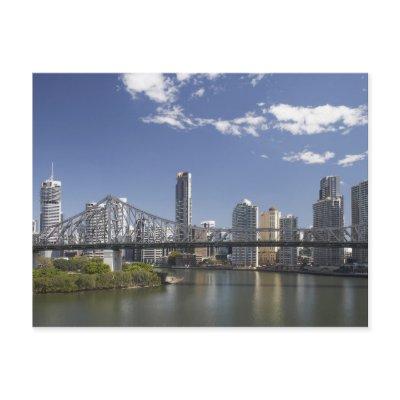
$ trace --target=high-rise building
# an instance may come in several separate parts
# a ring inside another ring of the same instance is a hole
[[[279,227],[280,229],[279,234],[280,240],[289,242],[291,241],[295,241],[299,239],[298,230],[298,218],[290,214],[280,218],[279,223]],[[298,249],[295,247],[281,247],[278,252],[279,264],[286,266],[296,266],[298,258]]]
[[[48,228],[57,224],[62,221],[61,200],[61,181],[54,180],[53,167],[53,163],[50,178],[42,182],[41,186],[40,195],[40,205],[41,209],[40,216],[40,231],[43,232]]]
[[[37,232],[37,222],[34,218],[32,221],[32,234],[36,234]]]
[[[342,228],[344,224],[344,219],[343,212],[344,208],[343,203],[343,197],[340,193],[340,177],[334,177],[330,176],[324,178],[320,181],[319,200],[313,204],[313,228]],[[324,248],[314,248],[314,264],[324,266],[342,266],[344,259],[344,253],[342,248]],[[334,236],[332,236],[332,240],[336,240]]]
[[[176,222],[185,225],[192,225],[192,200],[191,177],[191,173],[187,172],[177,172],[176,193],[176,200],[175,204],[176,208]]]
[[[244,240],[253,241],[257,241],[257,235],[256,228],[258,228],[258,206],[252,205],[251,201],[244,199],[234,207],[232,218],[232,226],[233,230],[232,235],[232,240],[237,241]],[[232,247],[232,260],[233,264],[239,266],[258,267],[258,247]]]
[[[351,224],[358,226],[356,231],[354,227],[352,234],[356,239],[361,240],[368,240],[368,180],[365,180],[356,185],[351,188],[351,207],[352,213]],[[368,249],[358,249],[354,248],[352,254],[352,259],[359,263],[368,263]]]
[[[329,197],[336,197],[340,195],[340,177],[336,176],[328,176],[321,179],[320,184],[319,196],[319,200],[321,200],[325,199]]]
[[[281,214],[276,208],[272,207],[267,211],[261,213],[259,223],[259,227],[262,228],[277,229],[274,231],[266,231],[260,233],[260,239],[267,241],[279,241],[279,222]],[[277,261],[277,257],[278,247],[259,247],[259,264],[264,265],[274,265]]]

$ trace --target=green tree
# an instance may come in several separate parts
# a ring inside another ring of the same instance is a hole
[[[37,260],[38,262],[39,267],[48,268],[53,268],[54,264],[53,265],[53,260],[50,258],[45,257],[43,256],[39,256]]]
[[[180,252],[176,251],[172,251],[168,256],[168,265],[176,265],[176,259],[177,257],[183,255]]]
[[[83,270],[84,273],[89,274],[103,274],[109,272],[110,272],[110,267],[102,261],[94,260],[93,260],[88,263],[84,265]]]
[[[154,269],[152,265],[150,264],[145,263],[141,262],[133,262],[135,263],[125,264],[122,266],[123,271],[129,271],[131,272],[141,270],[146,270],[152,272]]]

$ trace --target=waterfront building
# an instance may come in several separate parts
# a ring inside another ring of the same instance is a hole
[[[232,235],[232,241],[238,241],[242,240],[257,241],[257,235],[256,228],[258,228],[258,207],[252,204],[250,200],[244,199],[234,207],[232,218],[232,226],[233,230]],[[258,247],[232,247],[232,255],[231,259],[233,264],[239,266],[258,267]],[[238,230],[236,233],[234,229]],[[240,232],[242,231],[248,231],[246,232]]]
[[[141,261],[151,264],[155,264],[161,262],[164,255],[163,249],[159,248],[160,249],[141,249]],[[154,240],[158,241],[162,241],[162,228],[155,228],[154,231],[155,238],[150,238],[149,230],[145,225],[143,234],[144,242]]]
[[[319,200],[313,204],[313,228],[342,228],[344,224],[344,219],[343,212],[344,208],[343,201],[343,197],[340,193],[340,178],[331,176],[323,178],[320,182]],[[327,266],[341,266],[344,261],[344,253],[343,249],[337,248],[314,248],[314,265]],[[331,240],[335,240],[333,236]]]
[[[298,227],[298,218],[290,214],[280,218],[279,223],[279,234],[280,240],[285,241],[295,241],[299,239],[299,236],[297,231]],[[296,266],[298,259],[298,249],[295,247],[281,247],[278,252],[279,264],[285,266]]]
[[[61,198],[61,181],[54,180],[53,167],[53,163],[52,165],[51,174],[50,178],[46,180],[41,183],[40,198],[40,231],[43,232],[48,228],[57,224],[62,221]]]
[[[193,230],[193,231],[192,235],[196,235],[197,240],[203,241],[207,241],[212,232],[211,231],[207,231],[207,229],[210,229],[215,228],[216,225],[214,220],[211,220],[207,221],[202,221],[200,224],[201,228],[207,228],[203,230],[197,230],[199,231]],[[196,256],[200,261],[204,259],[210,258],[215,256],[215,249],[212,247],[204,247],[200,248],[195,248],[194,252]]]
[[[357,232],[354,228],[352,233],[356,240],[368,240],[368,180],[365,180],[356,185],[351,188],[351,209],[352,213],[351,222],[352,225],[358,225]],[[354,248],[352,255],[352,260],[358,263],[364,264],[368,263],[368,249],[358,249]]]
[[[281,212],[274,207],[270,207],[268,211],[263,212],[260,214],[259,227],[262,228],[276,229],[276,231],[272,231],[260,232],[260,239],[267,241],[279,241],[279,223],[281,216]],[[277,259],[278,247],[259,247],[259,265],[276,265]]]

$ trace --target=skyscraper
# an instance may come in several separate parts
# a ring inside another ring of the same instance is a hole
[[[257,233],[255,230],[258,226],[258,207],[253,205],[250,200],[244,199],[234,207],[232,218],[232,226],[233,230],[232,235],[232,241],[238,241],[242,240],[257,241]],[[234,265],[258,267],[258,247],[232,247],[232,261]],[[238,230],[236,233],[234,229]]]
[[[328,176],[321,179],[320,184],[319,196],[319,200],[321,200],[325,199],[329,197],[335,197],[340,195],[340,177],[336,176]]]
[[[342,228],[344,224],[343,213],[343,197],[340,193],[340,177],[327,176],[320,181],[319,200],[313,204],[313,228]],[[333,266],[339,266],[343,264],[344,258],[343,249],[335,248],[314,248],[314,265]]]
[[[358,229],[353,229],[352,233],[355,237],[355,239],[362,240],[368,240],[368,180],[365,180],[356,185],[351,188],[351,208],[352,212],[351,225],[358,225]],[[359,263],[368,263],[368,249],[358,249],[354,248],[352,254],[352,259]]]
[[[264,228],[277,229],[276,231],[264,232],[260,232],[260,239],[268,241],[279,241],[279,222],[281,214],[276,208],[272,207],[267,211],[261,213],[259,222],[260,228]],[[259,263],[262,265],[273,265],[277,262],[277,257],[278,247],[260,247],[259,250]]]
[[[40,205],[41,209],[40,216],[40,231],[43,232],[48,228],[62,221],[61,200],[61,182],[54,180],[53,167],[53,163],[52,165],[51,174],[50,178],[42,182],[41,186],[40,195]]]
[[[299,239],[297,230],[298,228],[298,218],[290,214],[280,218],[279,223],[280,233],[279,231],[280,240],[285,241],[295,241]],[[279,264],[286,266],[296,266],[298,257],[298,249],[295,247],[281,247],[279,250]]]
[[[192,225],[192,201],[191,178],[191,173],[187,172],[177,172],[176,193],[176,222],[186,225]]]

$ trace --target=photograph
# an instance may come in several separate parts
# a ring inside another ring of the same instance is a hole
[[[33,110],[32,257],[33,327],[249,327],[291,328],[296,327],[368,327],[368,73],[247,73],[238,73],[123,73],[32,73]]]

